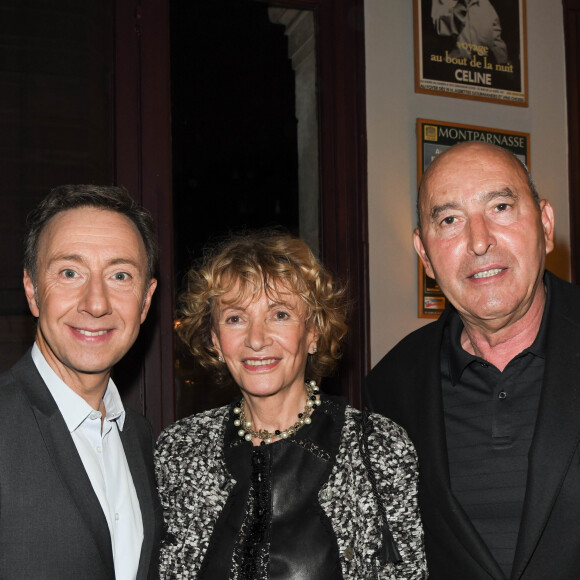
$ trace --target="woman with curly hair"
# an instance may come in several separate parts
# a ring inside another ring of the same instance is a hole
[[[169,426],[159,437],[156,454],[158,485],[167,528],[160,559],[161,578],[262,580],[415,579],[427,577],[422,532],[417,505],[416,455],[405,431],[384,417],[359,413],[342,399],[321,394],[318,383],[333,371],[341,355],[340,344],[347,331],[345,293],[302,240],[274,231],[232,236],[206,256],[200,268],[189,271],[187,289],[182,296],[177,331],[199,362],[223,380],[233,379],[242,393],[232,405],[197,414]]]

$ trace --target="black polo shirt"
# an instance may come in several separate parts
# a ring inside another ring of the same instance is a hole
[[[549,305],[549,282],[546,281],[546,305],[538,334],[533,344],[511,360],[502,372],[484,359],[466,352],[461,346],[462,322],[457,312],[453,312],[447,323],[441,348],[441,370],[443,401],[451,486],[452,491],[508,578],[511,573],[525,494],[529,450],[535,427],[544,372],[547,313]]]

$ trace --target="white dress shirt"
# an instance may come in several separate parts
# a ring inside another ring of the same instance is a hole
[[[120,437],[125,418],[125,413],[120,396],[114,383],[110,378],[103,400],[107,414],[101,426],[102,413],[92,408],[85,400],[66,385],[51,368],[35,343],[32,350],[32,358],[41,376],[54,399],[66,423],[109,526],[113,551],[116,580],[132,580],[136,578],[143,538],[143,523],[138,498]]]

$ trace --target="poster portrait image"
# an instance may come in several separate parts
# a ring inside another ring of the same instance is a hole
[[[527,107],[526,51],[525,46],[525,0],[414,0],[414,12],[416,91],[427,93],[498,102]]]

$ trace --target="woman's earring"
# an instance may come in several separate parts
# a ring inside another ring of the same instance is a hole
[[[222,363],[224,362],[224,360],[222,356],[218,356],[218,361]]]
[[[316,354],[317,352],[317,347],[315,346],[314,345],[312,354]]]

